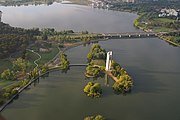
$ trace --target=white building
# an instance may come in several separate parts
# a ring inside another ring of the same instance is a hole
[[[177,17],[178,16],[178,12],[174,9],[168,9],[164,8],[166,9],[161,9],[160,13],[161,11],[161,14],[159,14],[159,17],[174,16]]]
[[[123,2],[132,3],[136,2],[134,1],[136,0],[123,0]]]

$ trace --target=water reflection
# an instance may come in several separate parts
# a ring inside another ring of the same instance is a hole
[[[35,1],[37,0],[33,1],[27,1],[29,2],[25,1],[7,1],[9,2],[4,1],[0,1],[1,5],[4,6],[12,6],[16,7],[23,6],[36,5],[34,6],[45,4],[49,6],[50,5],[51,5],[56,1],[54,0],[44,0],[46,1],[41,0]],[[55,0],[57,1],[55,2],[61,2],[59,1]]]
[[[135,14],[122,12],[108,11],[108,12],[103,10],[93,9],[91,7],[85,6],[56,3],[53,4],[49,6],[45,5],[34,6],[36,5],[34,5],[15,7],[10,6],[6,7],[0,6],[0,8],[3,13],[2,21],[6,23],[8,23],[13,26],[27,28],[54,28],[59,31],[71,29],[75,31],[83,31],[87,30],[90,32],[106,33],[111,32],[131,32],[138,31],[137,29],[133,27],[133,20],[138,16]]]
[[[105,74],[105,86],[108,86],[109,88],[109,78],[107,74]]]

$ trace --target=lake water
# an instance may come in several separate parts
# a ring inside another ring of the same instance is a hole
[[[71,5],[56,3],[54,3],[54,4],[50,6],[44,5],[34,6],[34,5],[15,7],[0,7],[0,10],[3,12],[2,21],[8,23],[13,26],[27,28],[34,28],[32,27],[39,28],[54,28],[59,31],[64,30],[71,29],[75,31],[82,31],[87,30],[90,32],[101,32],[99,33],[106,32],[130,32],[137,31],[133,26],[133,20],[138,16],[135,14],[122,12],[110,11],[106,10],[92,9],[91,7],[75,5]]]
[[[180,120],[180,103],[179,105],[180,97],[180,63],[179,65],[180,57],[180,50],[178,47],[174,47],[163,41],[157,38],[150,38],[142,39],[120,39],[104,41],[99,42],[101,46],[107,50],[112,50],[114,59],[129,72],[133,79],[135,84],[133,88],[132,93],[125,96],[121,95],[115,95],[111,88],[113,81],[109,78],[109,86],[105,85],[106,82],[104,78],[100,78],[95,81],[101,83],[103,91],[103,97],[99,99],[92,99],[87,97],[83,92],[83,88],[88,81],[92,81],[92,79],[89,80],[85,79],[84,73],[85,67],[72,67],[66,74],[59,71],[50,73],[48,78],[40,79],[40,83],[35,86],[31,86],[32,89],[25,90],[20,96],[18,100],[16,100],[5,109],[1,114],[8,120],[83,120],[84,117],[90,115],[101,114],[110,120]],[[0,7],[8,13],[20,15],[11,21],[9,14],[4,12],[3,21],[7,22],[14,26],[29,27],[33,26],[38,27],[56,27],[56,29],[61,30],[67,28],[79,31],[86,30],[93,32],[116,32],[139,31],[132,27],[132,22],[136,15],[129,13],[117,12],[104,10],[92,9],[88,7],[76,5],[68,5],[54,4],[54,13],[52,6],[46,6],[42,5],[37,7],[33,6],[25,7]],[[87,54],[91,46],[79,46],[69,50],[66,52],[71,63],[85,63]],[[27,16],[28,13],[33,16],[32,24],[26,17],[20,17],[22,16]],[[35,15],[41,13],[47,13],[42,17]],[[59,19],[63,19],[64,24],[60,24]],[[69,17],[71,22],[65,21]],[[52,14],[57,14],[57,13],[61,14],[53,16]],[[12,13],[8,10],[12,10],[15,12]],[[35,12],[32,11],[36,9],[39,10]],[[57,20],[57,24],[53,22]]]

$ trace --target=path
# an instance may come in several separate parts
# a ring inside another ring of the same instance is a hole
[[[35,69],[36,68],[39,66],[37,62],[42,58],[40,54],[34,51],[35,50],[25,49],[39,56],[39,58],[34,61],[34,64],[36,65]]]

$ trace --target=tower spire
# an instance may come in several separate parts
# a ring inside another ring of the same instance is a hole
[[[110,52],[107,52],[106,65],[106,71],[110,70],[112,59],[112,53],[113,55],[112,51],[108,51]]]

